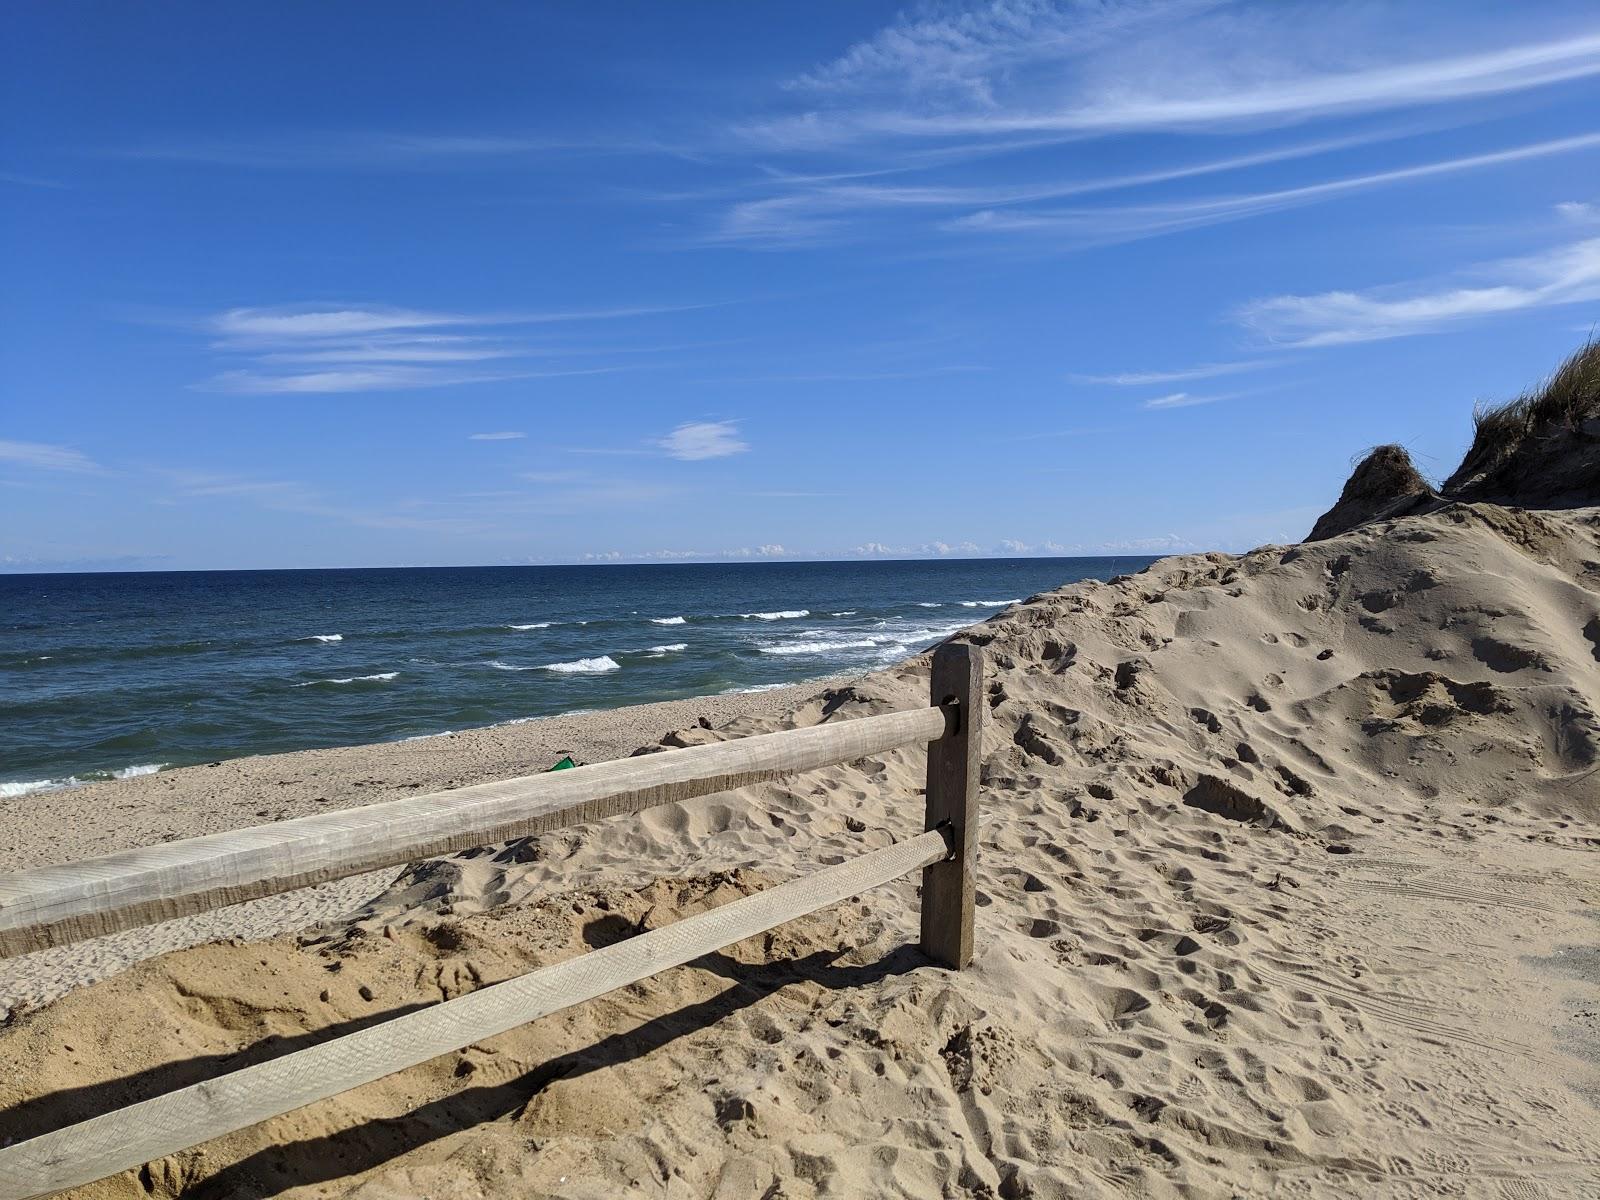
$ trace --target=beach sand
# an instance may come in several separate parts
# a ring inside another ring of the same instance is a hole
[[[1454,503],[1299,546],[1170,558],[1140,574],[1036,596],[957,636],[985,648],[989,669],[976,963],[965,973],[937,969],[916,951],[916,880],[904,880],[484,1043],[86,1189],[91,1196],[824,1197],[1600,1196],[1600,996],[1593,959],[1600,879],[1600,509],[1541,512]],[[923,753],[910,750],[329,888],[217,916],[7,963],[5,993],[25,1001],[107,974],[11,1021],[0,1035],[0,1091],[8,1137],[26,1136],[552,962],[918,832]],[[510,727],[420,742],[249,760],[26,800],[27,828],[7,833],[6,865],[18,866],[524,772],[565,749],[595,760],[643,741],[679,745],[926,704],[926,656],[845,684]],[[202,945],[113,970],[182,938],[255,936],[303,924],[302,934]]]

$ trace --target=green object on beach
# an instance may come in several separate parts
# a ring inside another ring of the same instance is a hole
[[[576,765],[570,756],[565,756],[547,770],[552,771],[557,771],[575,768]]]

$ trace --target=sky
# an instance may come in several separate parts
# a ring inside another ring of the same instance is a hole
[[[1302,537],[1366,447],[1400,441],[1436,477],[1449,473],[1470,438],[1472,408],[1533,386],[1600,323],[1600,11],[1591,3],[1098,1],[1094,2],[651,4],[18,1],[0,47],[0,570],[25,571],[1135,553],[1244,548]]]

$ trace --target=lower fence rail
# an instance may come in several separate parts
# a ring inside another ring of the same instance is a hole
[[[0,1200],[27,1200],[98,1180],[352,1089],[675,967],[915,871],[947,860],[958,845],[951,826],[943,825],[905,841],[824,869],[676,923],[294,1053],[211,1079],[0,1149]]]

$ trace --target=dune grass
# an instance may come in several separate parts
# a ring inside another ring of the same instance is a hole
[[[1474,412],[1474,438],[1460,465],[1445,485],[1445,490],[1505,463],[1534,440],[1575,431],[1586,422],[1600,417],[1600,341],[1592,339],[1564,361],[1541,386],[1510,401],[1495,405],[1480,405]]]

